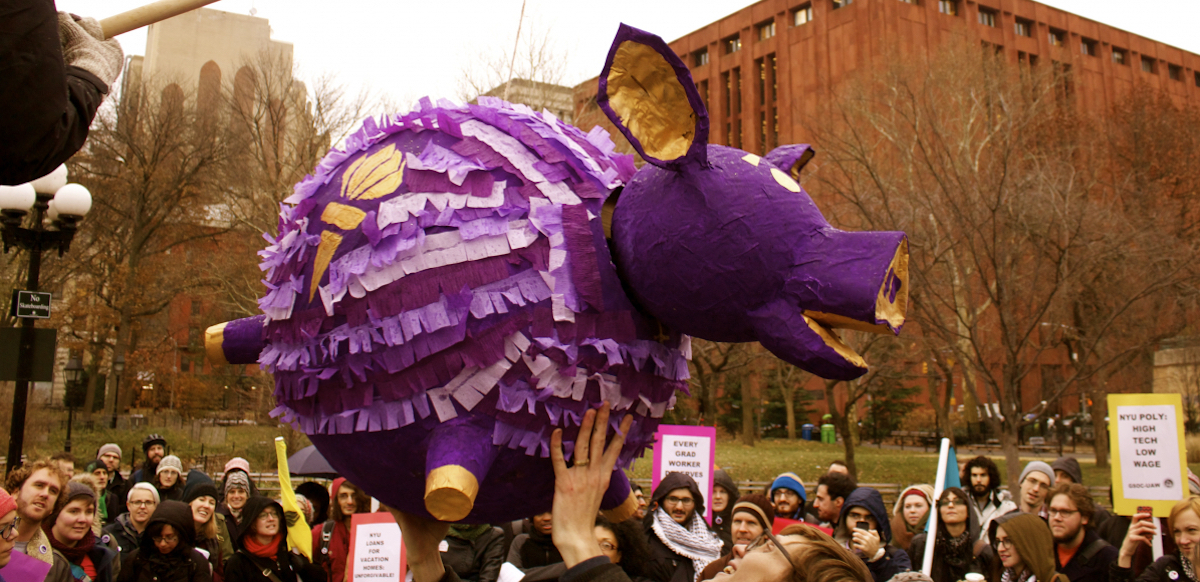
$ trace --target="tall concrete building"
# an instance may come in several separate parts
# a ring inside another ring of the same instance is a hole
[[[148,29],[145,57],[131,57],[131,69],[134,73],[156,78],[163,82],[174,82],[185,88],[196,88],[199,84],[217,81],[219,86],[231,83],[242,68],[261,59],[265,56],[283,65],[282,69],[291,72],[293,44],[271,39],[271,31],[268,19],[205,8],[200,8],[152,25]]]

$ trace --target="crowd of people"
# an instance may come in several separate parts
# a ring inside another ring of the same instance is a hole
[[[889,514],[879,490],[857,484],[843,462],[832,462],[810,490],[796,472],[782,473],[762,492],[743,492],[727,472],[716,470],[711,500],[690,475],[669,473],[648,496],[635,484],[637,509],[631,517],[595,512],[572,516],[573,536],[588,526],[600,559],[616,568],[604,569],[604,582],[698,582],[738,577],[759,582],[816,580],[972,582],[1200,582],[1194,567],[1200,551],[1200,495],[1180,502],[1162,523],[1145,514],[1127,517],[1110,514],[1091,497],[1075,458],[1030,462],[1021,473],[1015,497],[1002,488],[994,461],[980,455],[961,466],[961,487],[947,487],[936,497],[931,484],[903,487]],[[312,532],[312,562],[287,548],[288,528],[302,526],[286,517],[280,502],[260,494],[245,458],[229,460],[218,483],[201,470],[186,470],[161,435],[148,435],[142,445],[146,461],[126,476],[121,470],[122,449],[108,443],[77,473],[75,460],[66,453],[24,465],[10,473],[0,494],[0,567],[16,552],[44,564],[46,582],[185,581],[341,582],[347,580],[352,515],[373,511],[371,497],[341,477],[328,487],[309,481],[298,486],[295,497]],[[560,529],[559,490],[552,510],[506,524],[456,524],[446,527],[435,544],[442,582],[553,581],[582,582]],[[798,572],[800,548],[816,546],[827,571]],[[422,572],[420,544],[404,532],[413,574]],[[1151,560],[1151,538],[1165,526],[1165,557]],[[919,573],[928,548],[933,558],[930,576]],[[757,553],[781,552],[788,561],[761,560]],[[1200,478],[1192,477],[1193,494],[1200,493]],[[781,579],[777,570],[789,563],[791,567]],[[395,512],[398,521],[418,519]],[[933,511],[937,527],[927,527]],[[704,518],[711,503],[711,523]]]

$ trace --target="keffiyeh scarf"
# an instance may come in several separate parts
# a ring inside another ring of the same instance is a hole
[[[696,578],[698,578],[706,566],[720,557],[722,542],[719,537],[708,529],[703,517],[693,514],[690,527],[686,528],[673,520],[663,509],[659,508],[655,511],[652,529],[662,542],[675,553],[692,560]]]

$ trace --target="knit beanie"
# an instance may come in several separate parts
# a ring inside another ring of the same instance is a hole
[[[182,477],[182,464],[179,458],[174,455],[168,455],[163,457],[157,466],[156,475],[166,470],[174,470]]]
[[[90,462],[85,466],[85,473],[90,474],[99,469],[104,469],[107,473],[107,467],[102,460],[97,459]]]
[[[0,518],[6,515],[10,512],[16,510],[17,507],[15,499],[8,494],[3,488],[0,488]]]
[[[1188,481],[1189,491],[1191,495],[1200,495],[1200,477],[1199,477],[1189,469],[1188,472]]]
[[[97,459],[107,453],[115,453],[119,458],[122,457],[122,450],[117,444],[113,443],[107,443],[100,447],[97,453]]]
[[[922,497],[931,508],[934,504],[933,496],[934,492],[933,487],[927,484],[917,484],[911,485],[904,489],[897,498],[893,508],[893,515],[900,515],[903,508],[905,498],[912,495],[916,495]]]
[[[731,515],[735,515],[739,512],[744,512],[754,515],[764,529],[770,531],[773,526],[773,521],[775,514],[773,507],[768,498],[764,495],[756,493],[741,496],[738,501],[734,506]]]
[[[1031,472],[1040,472],[1048,476],[1050,487],[1055,486],[1055,474],[1053,468],[1045,462],[1039,461],[1032,461],[1026,465],[1019,478],[1018,483],[1022,483]]]
[[[776,490],[782,488],[791,490],[797,493],[801,499],[803,503],[807,503],[806,491],[801,479],[794,473],[788,472],[780,475],[773,481],[770,487],[770,492],[773,497]]]
[[[59,510],[52,513],[48,520],[42,523],[53,524],[56,520],[63,507],[78,498],[88,498],[94,505],[97,501],[97,493],[93,487],[79,481],[71,480],[67,485],[66,491],[63,495],[65,500]],[[90,475],[87,480],[91,482]]]
[[[225,496],[233,489],[240,488],[249,493],[250,490],[248,478],[245,473],[239,472],[235,472],[227,474],[224,490]]]
[[[190,503],[194,500],[204,496],[212,497],[215,501],[217,497],[217,488],[211,483],[201,483],[201,484],[193,488],[188,489],[183,499],[183,503]]]
[[[898,573],[891,578],[890,578],[889,582],[933,582],[932,578],[920,571],[908,571]]]
[[[161,499],[160,495],[155,487],[149,483],[145,482],[139,482],[132,486],[127,495],[127,502],[131,497],[134,492],[140,490],[149,492],[152,496],[156,504],[160,503]]]
[[[228,474],[232,471],[237,470],[241,470],[248,474],[250,471],[250,465],[246,459],[239,457],[233,458],[224,465],[224,473]]]
[[[1073,479],[1075,483],[1083,484],[1081,467],[1076,459],[1072,457],[1060,457],[1051,464],[1051,468],[1055,471],[1062,471],[1067,474]]]

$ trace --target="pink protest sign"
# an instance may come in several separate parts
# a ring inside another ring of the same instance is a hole
[[[711,500],[712,496],[716,432],[715,427],[670,425],[660,425],[656,434],[658,443],[654,446],[652,489],[669,473],[675,472],[687,474],[695,480],[705,496],[705,518],[711,525],[712,519]]]

